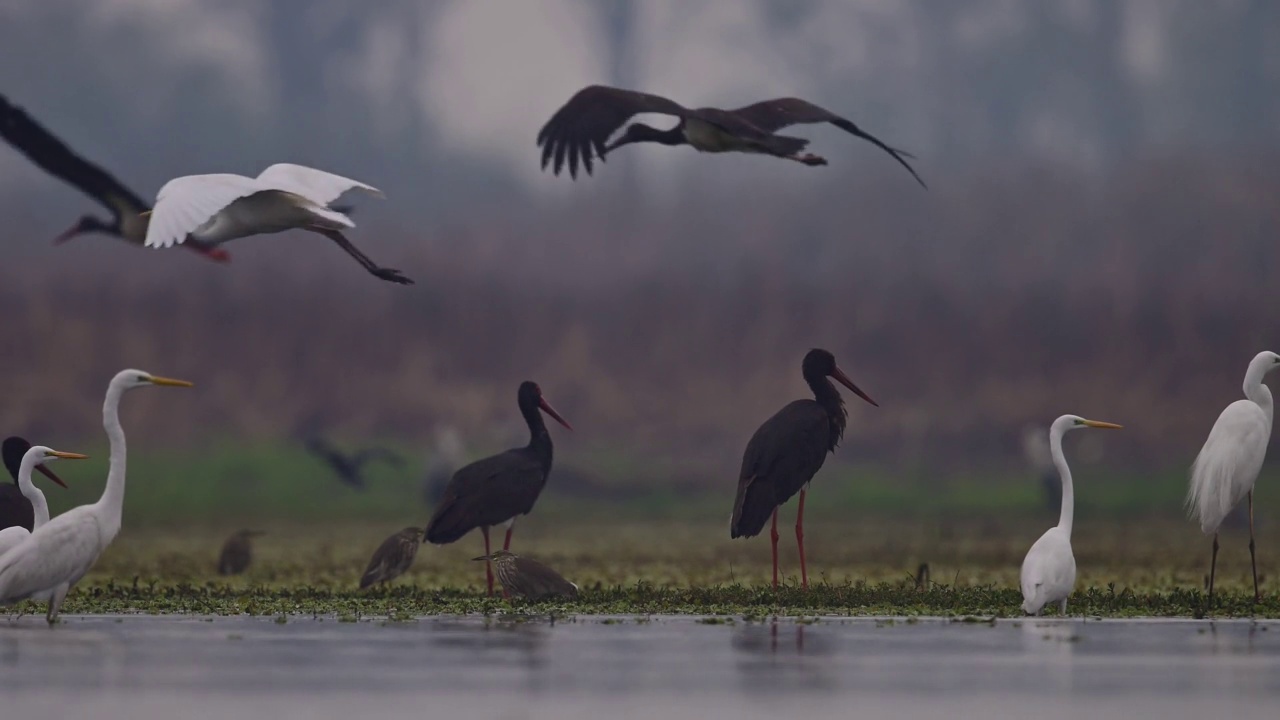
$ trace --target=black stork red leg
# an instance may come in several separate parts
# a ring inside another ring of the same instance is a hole
[[[508,524],[507,531],[506,531],[503,549],[505,551],[509,551],[509,547],[511,542],[514,525],[514,518]]]
[[[799,496],[798,510],[795,530],[800,562],[802,578],[802,589],[808,590],[806,560],[804,542],[803,524],[804,508],[807,489],[800,489]]]
[[[778,510],[776,507],[772,514],[771,536],[772,556],[773,587],[776,591],[778,587],[778,548],[779,534],[777,528]]]
[[[487,592],[489,597],[493,595],[493,587],[494,581],[491,562],[486,561]],[[481,529],[484,541],[485,551],[486,558],[491,554],[490,547],[490,543],[489,530],[488,526],[482,526]]]

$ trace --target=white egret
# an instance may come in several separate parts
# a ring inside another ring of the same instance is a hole
[[[1249,364],[1243,383],[1245,399],[1233,402],[1220,414],[1192,467],[1186,504],[1191,518],[1198,521],[1204,533],[1213,535],[1208,604],[1212,606],[1219,528],[1230,511],[1247,495],[1249,503],[1250,550],[1256,601],[1260,599],[1255,552],[1252,492],[1265,457],[1272,427],[1273,403],[1271,391],[1263,382],[1265,375],[1280,365],[1280,356],[1268,350],[1256,355]]]
[[[150,217],[145,239],[145,246],[164,248],[183,243],[192,238],[211,246],[248,236],[300,229],[320,234],[332,240],[376,277],[394,283],[413,284],[397,270],[380,267],[350,242],[341,231],[355,226],[348,216],[330,207],[331,203],[347,191],[359,190],[381,197],[382,191],[361,182],[304,166],[282,163],[269,166],[256,178],[224,173],[186,176],[170,180],[160,190]]]
[[[20,468],[24,455],[33,446],[22,437],[10,436],[0,443],[0,455],[3,459],[3,465],[13,478],[13,485],[0,483],[0,530],[13,526],[20,526],[29,531],[34,528],[35,515],[31,501],[25,497],[18,485]],[[65,484],[46,465],[35,468],[59,485],[65,488]]]
[[[1120,429],[1120,425],[1081,418],[1073,415],[1064,415],[1055,420],[1049,431],[1051,457],[1062,481],[1062,497],[1059,524],[1045,532],[1032,546],[1024,559],[1021,569],[1021,588],[1024,599],[1022,607],[1026,614],[1039,615],[1047,604],[1057,603],[1062,613],[1066,613],[1067,599],[1074,587],[1076,576],[1076,565],[1071,546],[1071,538],[1074,510],[1074,493],[1071,473],[1062,450],[1062,438],[1067,431],[1083,428]]]
[[[34,469],[59,459],[88,459],[86,455],[59,451],[43,446],[33,446],[24,453],[19,468],[18,477],[18,486],[24,496],[32,505],[34,518],[32,531],[20,526],[12,526],[0,530],[0,556],[29,537],[34,530],[39,528],[49,521],[50,517],[47,501],[42,491],[32,483],[32,474]],[[49,476],[59,485],[66,487],[57,476]]]
[[[125,370],[118,373],[109,384],[103,407],[103,424],[109,440],[110,453],[109,472],[102,496],[96,503],[77,507],[54,518],[36,530],[16,547],[0,556],[0,604],[16,602],[23,599],[49,596],[47,620],[52,625],[68,591],[93,565],[120,530],[125,486],[126,452],[125,438],[118,414],[118,406],[122,395],[128,390],[149,385],[191,387],[189,382],[158,377],[139,370]]]

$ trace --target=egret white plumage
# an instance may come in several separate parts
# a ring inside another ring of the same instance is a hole
[[[52,625],[69,590],[93,565],[120,530],[125,486],[126,454],[125,438],[118,414],[119,401],[126,391],[147,385],[190,387],[190,382],[159,377],[139,370],[125,370],[118,373],[109,384],[103,407],[103,422],[110,445],[109,475],[101,498],[93,504],[76,507],[50,520],[11,550],[0,556],[0,605],[30,598],[48,597],[49,606],[46,618]]]
[[[180,244],[191,238],[212,246],[251,235],[275,233],[293,229],[307,230],[328,237],[354,258],[369,272],[380,279],[401,284],[413,284],[397,270],[380,267],[342,235],[342,230],[356,227],[347,215],[330,207],[332,202],[348,191],[356,189],[382,198],[382,191],[362,182],[304,166],[282,163],[270,166],[255,178],[226,173],[185,176],[170,180],[160,189],[145,237],[145,246],[165,248]]]
[[[1265,375],[1280,366],[1280,356],[1268,350],[1256,355],[1249,364],[1243,383],[1244,399],[1233,402],[1220,414],[1192,467],[1186,504],[1191,518],[1198,521],[1204,533],[1213,535],[1208,604],[1212,606],[1219,528],[1230,511],[1247,496],[1249,504],[1250,551],[1256,602],[1260,599],[1255,552],[1252,493],[1268,447],[1273,419],[1273,401],[1271,391],[1263,382]]]
[[[1120,429],[1120,425],[1105,422],[1089,420],[1073,415],[1063,415],[1055,420],[1049,431],[1051,455],[1062,482],[1062,498],[1059,524],[1045,532],[1031,547],[1022,564],[1020,585],[1024,599],[1023,610],[1028,614],[1039,615],[1046,605],[1057,603],[1062,613],[1066,613],[1067,599],[1074,587],[1076,576],[1076,565],[1071,545],[1071,538],[1074,510],[1074,495],[1072,477],[1062,449],[1062,437],[1068,431],[1083,428]]]
[[[59,451],[43,446],[33,446],[23,454],[18,474],[18,486],[24,497],[31,502],[34,513],[34,521],[32,530],[19,526],[8,527],[0,530],[0,556],[29,537],[34,530],[39,528],[49,521],[50,516],[47,501],[42,491],[32,483],[32,471],[38,466],[43,466],[58,459],[87,459],[86,455]],[[61,480],[51,475],[55,482],[65,487]]]

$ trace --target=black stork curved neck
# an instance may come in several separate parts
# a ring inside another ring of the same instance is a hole
[[[545,472],[549,472],[553,457],[553,447],[550,435],[541,412],[541,395],[536,385],[528,382],[521,385],[518,395],[518,404],[522,415],[530,431],[530,440],[525,449],[534,455]]]
[[[811,356],[806,356],[802,369],[804,378],[814,394],[815,400],[826,413],[829,419],[831,430],[828,451],[834,451],[843,436],[847,421],[847,411],[842,397],[828,377],[829,372],[834,368],[834,359],[830,363],[830,370],[819,360],[811,360]]]

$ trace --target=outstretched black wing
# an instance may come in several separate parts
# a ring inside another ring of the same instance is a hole
[[[789,126],[798,124],[829,123],[871,143],[893,156],[923,187],[927,187],[906,159],[915,157],[907,152],[889,146],[879,139],[864,131],[848,119],[802,99],[792,97],[768,100],[744,107],[730,112],[766,132],[772,133]]]
[[[606,86],[592,85],[581,90],[554,114],[538,133],[537,143],[542,149],[541,165],[545,169],[554,157],[553,173],[559,175],[567,156],[570,175],[575,178],[579,160],[587,174],[592,174],[593,155],[603,159],[606,141],[634,115],[644,113],[658,113],[683,118],[689,115],[690,111],[672,100],[656,95]]]
[[[21,108],[11,103],[0,94],[0,137],[48,173],[76,187],[119,216],[130,214],[136,215],[150,209],[150,205],[101,168],[79,156],[32,118]]]

